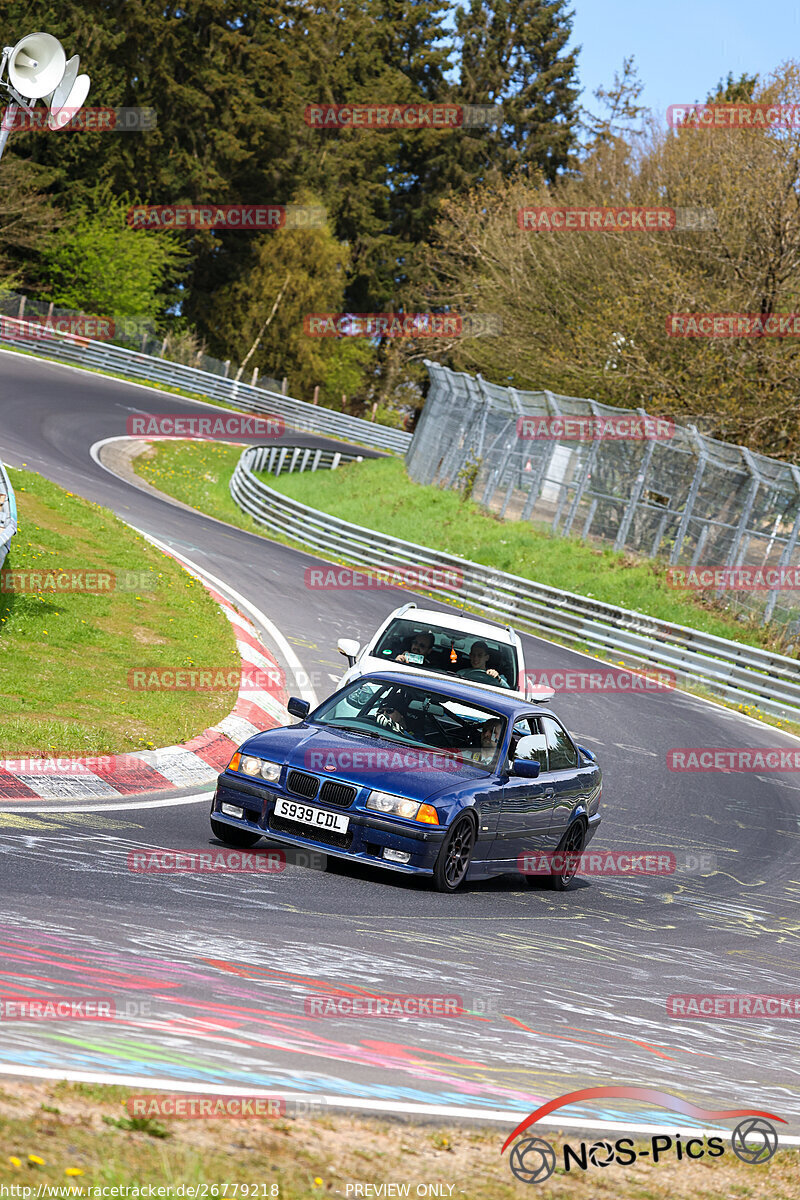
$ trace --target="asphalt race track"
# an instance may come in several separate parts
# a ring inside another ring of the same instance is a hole
[[[666,751],[677,746],[796,746],[796,739],[716,706],[666,690],[645,695],[562,695],[553,706],[573,732],[597,753],[604,771],[603,822],[593,847],[716,856],[714,869],[659,876],[581,878],[565,895],[527,886],[520,876],[473,885],[443,896],[414,880],[331,861],[326,872],[293,865],[278,875],[147,875],[128,871],[128,851],[142,847],[204,849],[209,847],[208,794],[163,804],[10,802],[0,805],[0,927],[2,982],[29,991],[111,996],[126,1017],[107,1022],[6,1024],[0,1044],[0,1070],[13,1075],[131,1080],[191,1091],[265,1089],[401,1111],[431,1104],[476,1115],[499,1111],[506,1133],[543,1100],[583,1087],[625,1084],[662,1088],[705,1108],[760,1108],[787,1118],[780,1134],[800,1135],[797,1019],[677,1019],[666,1016],[666,997],[674,993],[797,993],[800,878],[797,856],[800,779],[795,774],[676,774],[666,768]],[[255,619],[291,679],[299,663],[321,699],[344,668],[335,647],[338,636],[366,637],[390,609],[412,596],[398,591],[311,591],[302,574],[316,559],[172,505],[117,478],[91,459],[90,446],[123,433],[130,412],[199,412],[199,406],[155,391],[0,351],[0,456],[12,466],[27,466],[111,509],[231,587],[270,622]],[[430,1021],[306,1017],[303,998],[331,990],[459,995],[470,1014]],[[665,1113],[613,1103],[569,1111],[577,1123],[599,1118],[620,1126],[664,1123]],[[525,635],[527,667],[587,669],[589,659]],[[287,433],[287,443],[331,445],[323,439]]]

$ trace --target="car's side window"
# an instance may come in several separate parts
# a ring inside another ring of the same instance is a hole
[[[538,726],[537,718],[521,718],[514,724],[513,735],[516,746],[514,758],[539,762],[540,770],[545,772],[548,768],[546,740]]]
[[[563,770],[577,765],[578,761],[577,752],[569,736],[563,728],[552,717],[542,717],[541,721],[549,754],[550,770]]]

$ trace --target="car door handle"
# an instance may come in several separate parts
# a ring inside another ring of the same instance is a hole
[[[555,788],[550,787],[544,789],[542,794],[545,799],[550,799],[554,798],[555,794]]]

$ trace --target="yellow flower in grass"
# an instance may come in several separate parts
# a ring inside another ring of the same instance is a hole
[[[322,1178],[316,1176],[313,1182],[315,1187],[321,1187],[323,1186],[323,1182]]]
[[[65,1174],[68,1176],[79,1176],[84,1174],[83,1170],[79,1168],[75,1167],[69,1167],[65,1169]]]
[[[12,1166],[16,1168],[21,1167],[21,1161],[18,1157],[14,1156],[9,1156],[8,1161]]]
[[[39,1166],[40,1165],[46,1165],[43,1159],[37,1155],[29,1154],[28,1157],[28,1162],[33,1165]]]

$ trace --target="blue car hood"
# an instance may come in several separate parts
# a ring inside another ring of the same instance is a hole
[[[452,759],[435,750],[416,749],[388,739],[375,739],[317,725],[302,723],[295,726],[264,731],[253,736],[241,745],[242,752],[286,763],[293,768],[326,778],[337,778],[362,786],[388,791],[422,801],[429,800],[443,790],[465,783],[486,781],[490,776],[477,765]]]

